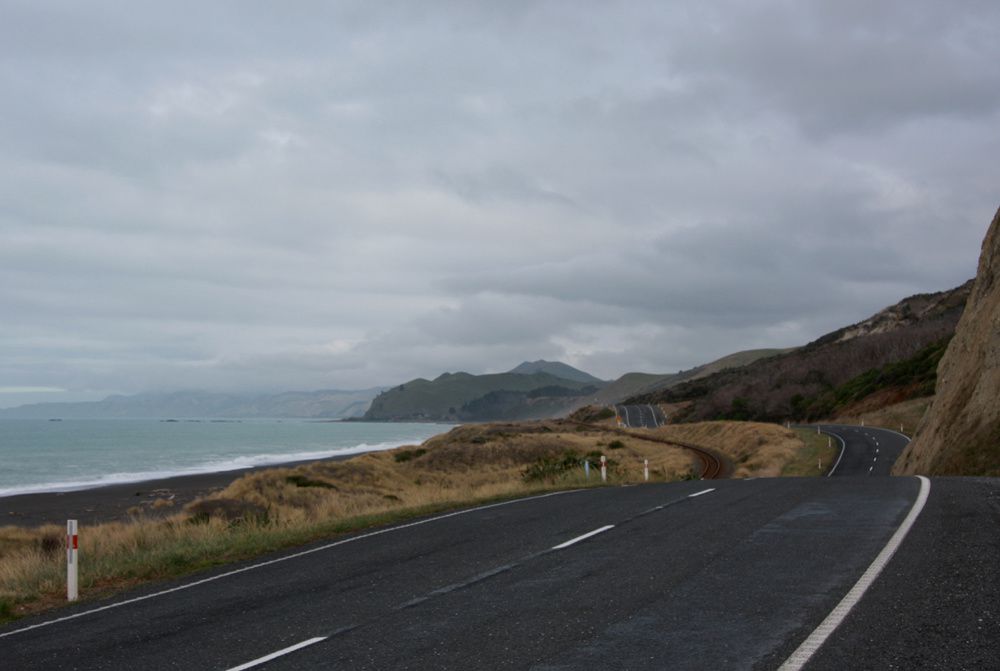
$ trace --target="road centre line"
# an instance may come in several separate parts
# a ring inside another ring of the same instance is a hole
[[[926,504],[930,490],[930,480],[923,476],[919,476],[920,488],[917,498],[908,514],[886,545],[858,581],[823,621],[792,654],[779,669],[779,671],[799,671],[810,659],[842,622],[861,599],[891,559],[907,535]]]
[[[715,488],[712,488],[704,490],[688,495],[688,498],[692,498],[706,494],[715,491]]]
[[[17,634],[132,604],[188,589],[218,580],[305,556],[357,541],[392,532],[410,528],[436,521],[483,510],[509,505],[520,502],[534,500],[576,492],[581,490],[566,490],[506,501],[457,511],[392,527],[385,528],[333,542],[320,546],[211,576],[182,585],[99,607],[31,625],[0,634],[0,639]]]
[[[238,666],[230,668],[226,671],[243,671],[260,665],[277,658],[327,639],[329,637],[315,637],[259,658]]]
[[[586,539],[613,528],[615,525],[606,525],[553,547],[550,549],[555,550],[563,549]]]

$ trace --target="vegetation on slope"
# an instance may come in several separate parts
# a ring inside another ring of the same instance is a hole
[[[569,399],[596,391],[596,387],[590,383],[565,379],[541,372],[528,375],[509,373],[477,375],[461,372],[453,374],[446,373],[431,381],[419,378],[384,392],[374,399],[364,418],[372,421],[386,420],[478,421],[507,418],[517,419],[546,417],[556,414],[570,403]]]
[[[793,417],[819,416],[823,412],[820,406],[826,403],[828,412],[834,412],[845,397],[874,388],[890,374],[904,376],[911,374],[906,363],[898,370],[888,370],[887,365],[925,357],[930,361],[937,353],[936,345],[953,334],[972,285],[968,283],[951,291],[912,297],[859,324],[835,332],[797,350],[757,361],[741,368],[726,370],[664,390],[632,398],[627,402],[683,404],[684,410],[673,417],[677,422],[720,418],[780,422]],[[843,388],[844,398],[825,396],[850,382],[855,388]],[[927,387],[915,377],[914,394]],[[915,360],[912,365],[918,369],[922,364]],[[814,410],[809,409],[814,402],[819,404]]]

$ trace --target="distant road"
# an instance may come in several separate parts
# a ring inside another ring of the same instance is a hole
[[[841,450],[837,460],[829,474],[836,477],[855,476],[890,476],[892,466],[910,440],[908,437],[895,431],[885,429],[847,425],[822,425],[818,426],[822,432],[833,436],[835,446],[839,441]]]
[[[661,409],[657,406],[649,404],[639,405],[624,405],[620,404],[615,406],[615,410],[623,428],[657,428],[665,423],[666,419]]]

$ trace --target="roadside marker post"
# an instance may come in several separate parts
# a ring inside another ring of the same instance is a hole
[[[644,459],[644,480],[647,481],[649,480],[649,463],[648,459]]]
[[[68,601],[74,601],[78,599],[78,520],[67,520],[66,550],[67,554],[67,597]]]
[[[602,482],[607,482],[606,456],[602,455],[600,459],[601,467],[601,474]]]
[[[589,480],[590,474],[590,463],[588,459],[584,459],[584,461],[585,479]]]

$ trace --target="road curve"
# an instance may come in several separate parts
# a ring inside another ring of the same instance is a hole
[[[661,408],[653,404],[631,405],[620,404],[613,406],[621,428],[656,428],[666,423],[666,418]]]
[[[584,490],[479,508],[312,546],[307,552],[278,555],[268,564],[230,567],[182,581],[146,588],[107,602],[79,604],[55,614],[77,618],[49,623],[52,616],[28,619],[0,628],[0,656],[6,669],[272,669],[347,668],[716,669],[777,668],[838,602],[877,555],[912,506],[920,486],[916,479],[863,477],[690,482]],[[889,634],[902,622],[942,655],[957,651],[960,641],[937,637],[934,628],[946,611],[877,619],[866,614],[864,600],[859,608],[867,628],[861,634],[850,616],[843,627],[855,637]],[[921,529],[921,517],[914,529],[927,542],[949,544],[945,526]],[[942,568],[929,556],[913,568],[915,584]],[[814,659],[817,668],[834,668],[827,644]],[[984,650],[998,653],[999,636],[985,639],[971,631]],[[997,584],[996,561],[974,564]],[[986,634],[995,633],[996,616],[985,621]],[[995,480],[979,491],[999,495]],[[961,546],[949,547],[961,558]]]
[[[893,465],[909,441],[908,437],[900,433],[886,429],[848,425],[821,424],[819,428],[821,432],[831,436],[840,444],[842,449],[828,474],[834,477],[865,476],[889,476]]]

